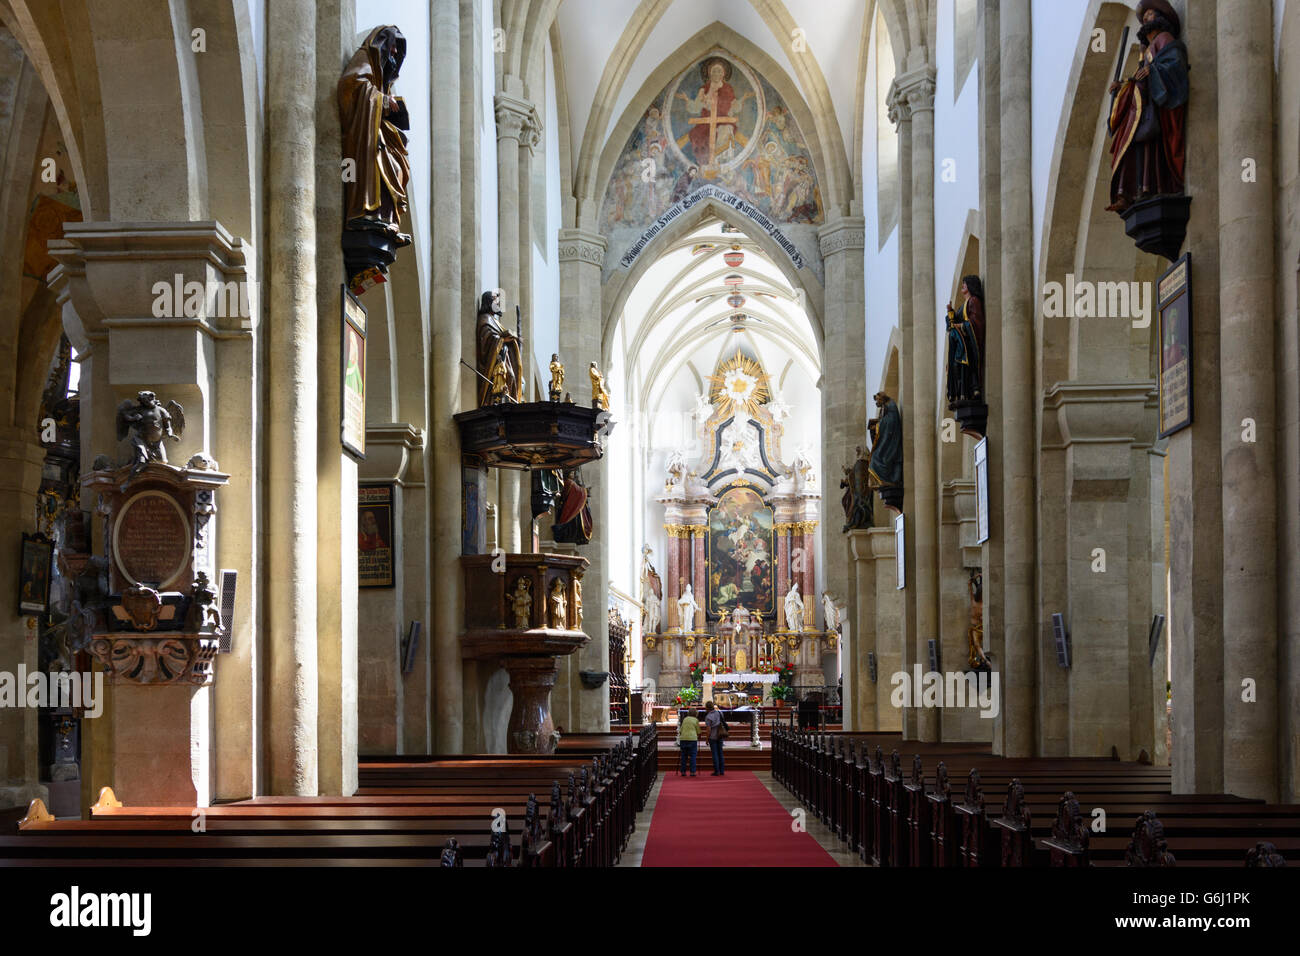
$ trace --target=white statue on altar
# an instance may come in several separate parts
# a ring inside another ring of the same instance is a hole
[[[835,631],[838,627],[838,612],[832,597],[828,591],[823,591],[823,606],[825,618],[825,629],[828,631]]]
[[[691,584],[687,583],[684,591],[678,601],[679,623],[683,631],[693,630],[695,617],[699,607],[694,596]]]
[[[697,427],[702,427],[714,413],[714,405],[710,402],[707,390],[697,395],[695,408],[692,414],[692,418],[696,421]]]
[[[758,433],[751,425],[751,419],[738,415],[719,435],[720,456],[718,470],[724,471],[734,468],[742,472],[748,467],[763,468],[760,454]]]
[[[648,591],[643,602],[645,615],[644,634],[656,634],[659,628],[661,616],[661,609],[660,598],[652,591]]]
[[[653,634],[658,633],[661,619],[662,605],[661,606],[662,588],[661,580],[650,559],[652,551],[649,545],[643,545],[643,557],[641,575],[641,598],[643,609],[643,634]]]
[[[673,451],[668,458],[667,469],[669,475],[666,486],[666,491],[671,492],[684,490],[686,482],[687,466],[685,455],[683,451],[679,449]]]
[[[804,603],[798,589],[798,583],[794,581],[784,599],[785,616],[787,629],[794,631],[801,630],[803,625]]]

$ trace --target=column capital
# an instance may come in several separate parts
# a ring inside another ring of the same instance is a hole
[[[577,261],[587,262],[603,269],[607,240],[599,233],[583,229],[572,228],[558,230],[558,257],[560,262]]]
[[[889,120],[897,126],[910,120],[915,113],[926,111],[933,111],[936,91],[935,70],[929,66],[895,76],[886,98]]]
[[[498,141],[513,139],[522,147],[532,148],[539,142],[542,126],[535,105],[529,101],[503,92],[498,92],[494,99],[494,104]]]
[[[820,250],[824,259],[844,251],[855,251],[860,253],[865,247],[865,218],[858,216],[844,216],[825,226],[819,232]]]

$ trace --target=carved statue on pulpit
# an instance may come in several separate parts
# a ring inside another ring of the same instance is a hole
[[[549,368],[551,375],[548,391],[550,400],[554,402],[559,402],[562,394],[565,375],[565,368],[559,360],[558,353],[553,353]]]
[[[978,275],[966,275],[961,280],[960,293],[961,301],[955,311],[951,302],[947,303],[946,318],[947,350],[947,372],[946,391],[950,410],[956,402],[984,402],[984,369],[983,362],[985,335],[984,297],[981,280]]]
[[[789,630],[797,631],[803,628],[804,603],[798,589],[798,582],[793,582],[784,599],[784,605],[786,625]]]
[[[549,626],[553,629],[568,629],[567,607],[568,603],[563,579],[556,577],[553,582],[548,598],[549,612]]]
[[[679,623],[683,631],[690,631],[694,629],[695,618],[699,608],[690,583],[685,583],[683,592],[678,601],[678,615]]]
[[[522,401],[521,373],[522,365],[520,339],[506,330],[501,321],[501,290],[485,291],[481,297],[476,326],[476,348],[477,370],[479,374],[477,395],[479,407],[510,402],[517,403]]]
[[[592,389],[592,407],[601,410],[609,410],[611,405],[610,393],[607,388],[604,377],[597,368],[596,364],[593,360],[589,367],[589,373]]]
[[[851,465],[843,468],[844,476],[839,484],[845,490],[841,500],[846,518],[842,531],[870,529],[873,524],[873,490],[870,475],[870,462],[862,447],[858,445],[856,461]]]
[[[516,581],[514,590],[511,599],[511,604],[515,619],[515,625],[517,629],[525,630],[531,628],[531,619],[533,598],[529,579],[521,576]]]
[[[1113,96],[1108,126],[1112,137],[1111,154],[1110,210],[1123,214],[1134,203],[1156,196],[1178,195],[1184,192],[1186,129],[1186,109],[1189,90],[1187,51],[1180,38],[1180,17],[1166,0],[1141,0],[1136,11],[1141,24],[1138,35],[1142,48],[1139,67],[1132,77],[1118,81],[1119,65],[1110,90]],[[1128,51],[1120,49],[1121,64]]]
[[[591,540],[594,523],[588,501],[588,491],[582,481],[579,468],[566,470],[563,489],[556,507],[555,521],[552,530],[552,537],[556,542],[585,545]]]
[[[970,596],[970,621],[968,629],[968,665],[972,670],[981,671],[991,670],[991,665],[983,649],[982,588],[982,572],[978,569],[972,569],[967,583]]]

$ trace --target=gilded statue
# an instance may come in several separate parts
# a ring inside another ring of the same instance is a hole
[[[552,376],[549,383],[549,397],[552,402],[559,402],[562,394],[565,375],[565,370],[558,357],[558,353],[553,353],[549,368]]]
[[[476,326],[476,352],[478,379],[478,407],[522,400],[521,370],[522,366],[520,339],[501,324],[501,294],[499,290],[485,291],[481,297]]]
[[[525,630],[531,628],[531,620],[533,599],[530,580],[525,577],[519,577],[516,581],[511,603],[515,618],[515,625],[517,629]]]
[[[376,27],[352,57],[339,80],[337,92],[343,136],[343,160],[352,160],[354,176],[344,175],[345,229],[384,233],[397,247],[411,244],[411,236],[400,232],[400,219],[408,208],[407,187],[410,173],[405,130],[409,128],[409,115],[403,100],[390,93],[406,54],[406,41],[400,30],[392,25]]]
[[[567,629],[568,625],[567,612],[567,601],[563,579],[556,577],[553,582],[549,595],[549,626],[554,629]]]
[[[580,629],[582,625],[583,612],[582,593],[582,584],[581,579],[575,577],[574,582],[574,602],[573,606],[574,616],[574,629]]]
[[[607,389],[603,375],[598,370],[595,361],[590,363],[589,372],[592,389],[592,406],[597,409],[608,410],[611,404],[610,394]]]

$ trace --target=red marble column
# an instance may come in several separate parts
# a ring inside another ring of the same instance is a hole
[[[775,601],[777,610],[777,620],[784,627],[784,595],[789,592],[790,582],[790,548],[789,525],[783,524],[778,526],[777,537],[777,558],[778,562]]]
[[[707,566],[705,556],[705,547],[704,528],[696,527],[693,531],[692,541],[693,547],[693,588],[697,603],[702,610],[707,610]]]
[[[663,610],[663,619],[666,623],[665,631],[678,623],[678,607],[677,602],[680,596],[679,583],[680,572],[678,543],[680,539],[675,536],[675,526],[665,525],[665,529],[667,533],[667,583],[665,600],[667,605]]]
[[[804,565],[803,578],[800,589],[805,603],[804,619],[805,627],[816,624],[817,616],[818,600],[816,595],[814,528],[813,522],[804,522],[805,531],[801,534],[801,545],[804,551]]]

